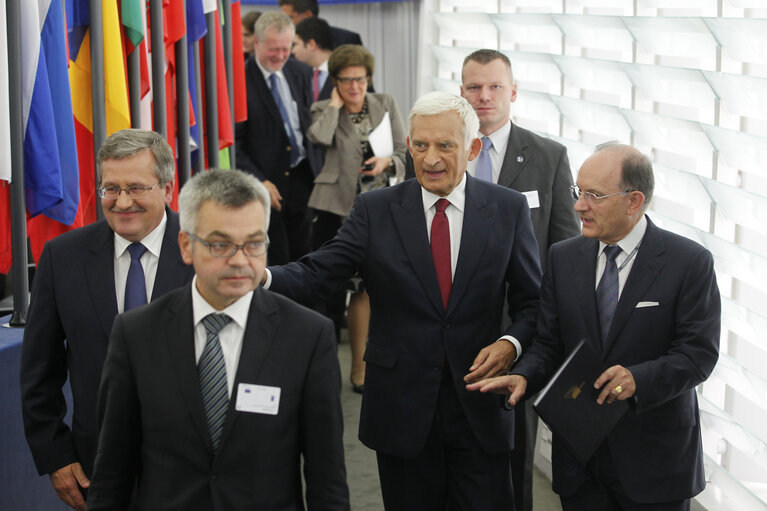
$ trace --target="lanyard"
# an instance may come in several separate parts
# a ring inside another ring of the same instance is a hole
[[[629,254],[628,256],[621,264],[617,269],[617,273],[620,273],[636,254],[641,243],[641,241],[639,242]]]

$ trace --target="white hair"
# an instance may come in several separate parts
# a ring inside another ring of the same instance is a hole
[[[412,136],[412,121],[416,115],[436,115],[451,111],[455,111],[459,116],[463,123],[463,133],[465,141],[465,148],[469,149],[479,130],[479,120],[473,108],[465,98],[447,92],[439,91],[435,91],[426,94],[417,99],[409,114],[408,120]]]

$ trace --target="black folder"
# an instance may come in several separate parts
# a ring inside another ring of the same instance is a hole
[[[595,402],[601,390],[594,389],[593,385],[602,372],[607,368],[585,340],[581,340],[536,399],[533,406],[539,415],[557,437],[564,442],[575,456],[585,465],[629,407],[626,400],[600,405]]]

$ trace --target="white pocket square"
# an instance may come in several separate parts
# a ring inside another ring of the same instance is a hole
[[[643,301],[637,303],[636,308],[642,308],[659,306],[659,302],[653,301]]]

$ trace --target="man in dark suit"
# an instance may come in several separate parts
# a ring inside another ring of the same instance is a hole
[[[343,420],[340,401],[340,372],[332,323],[314,312],[258,287],[266,262],[269,191],[255,178],[237,170],[211,170],[193,177],[181,190],[179,243],[184,261],[193,265],[196,275],[192,283],[149,305],[118,317],[112,330],[99,399],[100,438],[94,473],[88,497],[88,511],[139,509],[165,510],[304,509],[304,497],[309,509],[349,511],[342,439]],[[302,467],[306,489],[303,496]]]
[[[291,18],[292,22],[296,25],[303,20],[312,17],[317,17],[319,14],[319,6],[317,0],[279,0],[278,4],[283,12]],[[330,27],[332,38],[332,49],[344,44],[353,44],[362,45],[361,39],[358,33],[338,27]]]
[[[600,391],[598,402],[606,407],[616,400],[629,400],[628,410],[585,466],[581,465],[555,434],[552,448],[553,488],[560,496],[564,510],[634,510],[673,511],[689,509],[690,499],[705,487],[698,404],[694,388],[709,376],[717,362],[720,331],[720,300],[711,253],[697,243],[656,227],[644,213],[655,188],[650,160],[630,146],[613,145],[599,150],[583,163],[573,193],[578,198],[575,208],[581,217],[583,235],[552,246],[541,292],[541,310],[535,342],[513,369],[511,375],[473,384],[468,388],[512,393],[508,401],[515,405],[524,394],[539,390],[581,339],[586,339],[608,368],[591,384]]]
[[[513,411],[505,409],[499,400],[465,391],[464,382],[504,373],[530,340],[534,330],[540,272],[537,250],[526,200],[517,192],[475,179],[465,173],[467,162],[479,153],[478,118],[466,100],[446,92],[433,92],[418,99],[411,112],[408,145],[415,162],[417,180],[359,195],[349,216],[334,239],[295,263],[272,268],[268,284],[273,290],[302,299],[324,299],[359,270],[371,300],[371,320],[359,433],[362,443],[376,451],[384,503],[387,510],[510,509],[514,506],[508,457],[513,446]],[[508,302],[511,325],[501,329],[504,298]]]
[[[294,28],[289,18],[280,11],[271,11],[260,16],[255,25],[255,57],[246,62],[246,76],[248,120],[236,126],[238,161],[240,168],[262,180],[269,191],[273,210],[269,233],[271,243],[268,254],[270,263],[279,264],[297,259],[311,249],[311,214],[307,205],[315,176],[321,168],[321,152],[314,148],[305,135],[311,123],[310,107],[312,102],[311,67],[289,57],[294,37]]]
[[[175,165],[172,151],[163,138],[150,130],[123,130],[112,135],[104,143],[97,154],[98,188],[105,219],[48,241],[37,265],[22,349],[21,370],[22,410],[27,440],[40,474],[49,474],[58,496],[74,509],[85,510],[85,500],[81,490],[88,487],[96,451],[97,435],[96,401],[102,366],[107,352],[108,335],[116,315],[151,298],[155,299],[191,280],[194,271],[181,260],[177,242],[179,227],[178,216],[167,207],[172,197]],[[63,420],[66,405],[62,389],[69,378],[74,404],[71,429]]]
[[[312,67],[313,72],[312,79],[312,87],[313,101],[329,99],[333,88],[333,80],[329,80],[328,61],[332,51],[331,33],[330,28],[325,20],[315,17],[308,17],[297,24],[293,47],[293,55],[300,61]]]
[[[517,85],[513,79],[511,64],[507,56],[497,50],[481,49],[465,57],[462,70],[461,95],[469,101],[480,119],[479,136],[483,143],[483,150],[478,158],[471,162],[468,169],[470,174],[519,191],[527,197],[540,255],[541,265],[545,268],[548,249],[554,243],[575,236],[580,232],[578,218],[572,207],[573,202],[569,189],[573,181],[566,148],[555,141],[545,138],[512,123],[510,119],[510,108],[517,95]],[[512,470],[517,511],[532,511],[532,484],[534,451],[537,434],[538,418],[529,401],[516,409],[515,450],[512,460]]]

